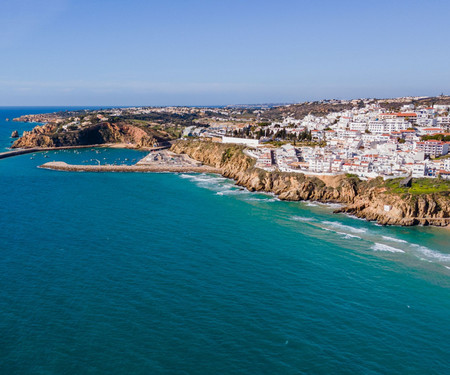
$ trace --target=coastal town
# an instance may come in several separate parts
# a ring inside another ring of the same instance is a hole
[[[256,160],[256,166],[265,170],[297,173],[330,175],[353,174],[364,180],[381,176],[385,179],[402,177],[450,179],[450,97],[413,97],[379,100],[375,99],[329,100],[302,103],[295,105],[275,105],[208,107],[144,107],[116,108],[22,116],[14,120],[54,124],[56,133],[76,132],[106,122],[120,123],[125,122],[141,127],[145,126],[156,129],[168,138],[154,140],[154,145],[178,138],[244,145],[246,154]]]
[[[187,129],[185,135],[198,135],[218,142],[243,144],[248,147],[247,154],[257,159],[256,166],[269,171],[277,170],[298,173],[335,175],[345,173],[353,174],[363,178],[374,178],[380,176],[385,178],[410,176],[418,178],[425,177],[450,179],[450,159],[448,155],[450,143],[450,105],[435,105],[428,107],[409,104],[401,106],[399,111],[393,112],[381,107],[379,103],[375,102],[324,116],[307,115],[300,120],[290,116],[258,126],[251,124],[230,126],[230,124],[221,125],[217,123],[207,129],[199,128]],[[230,136],[232,133],[246,135],[242,137]]]

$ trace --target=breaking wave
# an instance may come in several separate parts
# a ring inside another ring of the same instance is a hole
[[[324,206],[330,208],[337,209],[335,208],[340,208],[344,205],[343,204],[337,203],[327,203],[317,202],[318,205]]]
[[[214,175],[200,174],[180,174],[179,177],[197,182],[206,182],[210,183],[221,182],[228,180],[224,177]]]
[[[225,189],[216,192],[216,195],[226,196],[237,195],[248,194],[248,192],[244,190],[236,189]]]
[[[450,254],[444,254],[437,251],[431,249],[427,247],[415,244],[413,244],[412,247],[426,257],[440,261],[446,262],[450,262]]]
[[[315,221],[315,219],[314,218],[306,217],[297,216],[293,216],[292,219],[296,221],[307,222]]]
[[[339,223],[340,222],[322,221],[322,225],[323,224],[333,227],[343,229],[345,229],[355,233],[363,233],[367,232],[367,229],[363,228],[357,228]]]
[[[408,243],[407,241],[399,239],[392,237],[386,236],[382,236],[382,238],[390,241],[401,243]]]
[[[341,232],[336,231],[336,233],[345,236],[343,237],[349,239],[352,238],[363,239],[359,236],[350,234],[349,233]]]
[[[383,244],[379,243],[375,243],[371,248],[376,251],[382,251],[396,253],[404,253],[404,251],[400,249]]]
[[[257,198],[255,197],[251,197],[244,200],[248,201],[265,202],[274,202],[278,200],[280,199],[269,197],[264,198],[266,197]]]
[[[342,232],[332,229],[325,227],[321,227],[323,230],[335,233],[340,235],[344,237],[343,238],[347,239],[351,239],[355,238],[358,239],[362,239],[362,237],[355,235],[344,232]]]

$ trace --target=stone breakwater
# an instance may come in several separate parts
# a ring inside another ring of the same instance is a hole
[[[40,168],[64,171],[81,172],[153,172],[192,173],[220,173],[219,169],[209,166],[178,166],[134,165],[73,165],[62,162],[49,162],[40,166]]]
[[[207,142],[193,141],[178,141],[172,145],[171,151],[182,154],[186,154],[192,158],[220,170],[222,175],[235,180],[237,184],[246,188],[251,191],[261,191],[274,193],[282,200],[294,201],[311,200],[326,203],[341,203],[345,206],[334,212],[343,212],[384,225],[400,225],[404,226],[425,225],[445,226],[450,225],[450,201],[449,192],[414,195],[410,194],[396,194],[389,192],[381,178],[370,181],[363,181],[343,175],[337,176],[306,176],[300,173],[270,172],[254,167],[255,161],[244,153],[241,146]]]

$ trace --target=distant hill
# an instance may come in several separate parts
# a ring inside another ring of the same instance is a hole
[[[410,97],[386,99],[366,99],[344,100],[340,101],[336,100],[307,102],[289,105],[273,107],[264,112],[263,117],[268,120],[272,120],[290,116],[297,119],[301,119],[309,114],[317,116],[324,116],[330,113],[343,111],[367,104],[378,102],[382,107],[392,111],[398,111],[404,105],[409,104],[413,104],[417,106],[432,106],[435,104],[450,104],[450,96],[442,96],[432,97]]]

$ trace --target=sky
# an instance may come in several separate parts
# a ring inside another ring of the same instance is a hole
[[[126,0],[2,0],[0,4],[0,106],[19,105],[103,106],[160,105],[213,105],[294,102],[323,99],[374,98],[450,94],[450,1],[357,0],[226,0]]]

